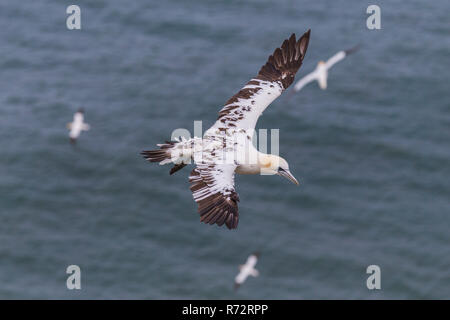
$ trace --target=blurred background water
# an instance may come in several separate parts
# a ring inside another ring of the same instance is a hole
[[[449,96],[450,34],[449,1],[380,1],[382,30],[369,31],[366,27],[368,1],[236,1],[171,1],[117,0],[75,1],[81,8],[82,30],[68,31],[66,25],[68,0],[21,1],[1,0],[0,5],[0,298],[51,299],[177,299],[272,299],[336,298],[351,299],[450,298],[449,202],[450,152],[449,147],[450,103]],[[293,173],[301,182],[300,188],[279,177],[238,176],[236,181],[241,200],[239,228],[233,231],[200,223],[188,184],[189,168],[169,177],[169,167],[146,163],[138,153],[170,138],[173,128],[193,129],[193,120],[203,120],[204,129],[213,123],[223,103],[256,74],[271,52],[294,31],[298,35],[312,28],[310,47],[297,79],[314,69],[318,61],[360,43],[362,49],[330,70],[329,88],[322,92],[314,82],[288,101],[284,95],[274,102],[257,124],[259,128],[280,128],[280,154],[289,161]],[[250,253],[260,250],[259,278],[251,278],[236,292],[232,291],[234,275]],[[92,130],[82,134],[76,147],[70,145],[65,125],[79,107],[83,107]],[[73,264],[81,266],[83,289],[70,291],[66,287],[66,266]],[[373,263],[381,267],[381,290],[368,291],[366,268]]]

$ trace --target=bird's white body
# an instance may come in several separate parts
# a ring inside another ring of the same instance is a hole
[[[171,158],[160,162],[160,164],[173,163],[179,163],[203,165],[211,164],[218,165],[228,165],[236,167],[236,172],[242,174],[256,174],[260,173],[261,167],[260,159],[267,155],[258,151],[254,146],[252,142],[253,130],[235,129],[228,129],[225,134],[218,128],[211,127],[202,138],[196,137],[187,140],[182,138],[177,141],[171,151]]]
[[[328,71],[334,64],[344,59],[347,55],[346,51],[340,51],[330,58],[325,62],[321,60],[317,65],[316,69],[312,72],[305,76],[296,83],[294,87],[294,91],[298,91],[302,89],[306,85],[311,82],[316,81],[318,82],[320,88],[324,91],[327,87]]]
[[[253,110],[250,112],[245,112],[237,108],[230,109],[228,108],[237,106],[245,108],[249,101],[236,101],[233,103],[225,105],[222,110],[231,111],[225,116],[216,121],[214,125],[206,131],[202,139],[198,137],[192,138],[188,140],[183,140],[175,145],[174,151],[171,152],[171,159],[160,162],[163,164],[172,162],[177,163],[181,162],[190,163],[191,157],[195,164],[210,163],[235,165],[238,173],[247,174],[257,174],[261,172],[263,159],[268,155],[260,152],[254,147],[252,139],[254,135],[256,122],[266,107],[277,97],[281,94],[282,90],[281,84],[273,83],[253,79],[249,82],[258,83],[258,85],[253,84],[244,86],[243,90],[259,88],[261,89],[252,96],[252,102]],[[237,121],[239,122],[239,127],[230,125]]]
[[[84,122],[84,116],[83,112],[76,112],[73,118],[73,122],[69,123],[68,127],[70,131],[69,133],[69,137],[74,140],[78,138],[80,135],[82,131],[87,131],[90,129],[89,125]]]
[[[250,276],[257,277],[259,274],[258,270],[254,268],[256,265],[258,260],[258,256],[254,254],[251,254],[247,259],[246,263],[240,266],[240,271],[235,278],[235,286],[237,287],[244,283],[246,279]]]
[[[328,70],[328,69],[325,63],[321,63],[320,61],[315,71],[317,74],[317,79],[319,86],[322,90],[325,90],[327,88]]]

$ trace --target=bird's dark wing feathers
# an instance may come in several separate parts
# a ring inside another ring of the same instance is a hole
[[[237,201],[239,201],[239,197],[234,188],[234,174],[235,166],[231,165],[214,165],[198,165],[191,173],[189,180],[191,184],[190,188],[193,194],[193,198],[198,204],[198,211],[200,215],[200,221],[209,224],[216,224],[220,226],[224,224],[230,229],[237,228],[239,218]]]
[[[290,38],[284,41],[281,48],[277,48],[269,58],[265,65],[261,68],[256,79],[274,82],[280,81],[283,85],[284,90],[288,88],[293,83],[295,76],[301,65],[308,46],[310,34],[310,30],[309,30],[297,41],[294,33]]]
[[[273,101],[285,90],[293,83],[295,76],[301,65],[307,50],[310,36],[310,30],[308,30],[297,42],[295,34],[292,34],[290,38],[284,41],[281,48],[277,48],[260,70],[257,76],[249,81],[241,90],[227,101],[224,107],[220,110],[218,118],[214,126],[217,128],[227,128],[236,127],[244,129],[254,129],[254,128],[259,117],[266,108]]]

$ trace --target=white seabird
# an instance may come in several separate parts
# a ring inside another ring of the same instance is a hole
[[[87,123],[84,122],[84,111],[83,109],[79,109],[74,115],[73,120],[73,122],[67,124],[67,128],[70,130],[69,135],[71,143],[75,143],[77,138],[78,138],[82,131],[87,131],[91,128],[90,127]]]
[[[321,89],[324,90],[327,88],[328,71],[333,65],[342,60],[347,56],[357,50],[357,46],[353,48],[348,50],[340,51],[330,58],[325,62],[323,61],[319,61],[317,66],[315,70],[302,78],[295,84],[293,92],[297,92],[303,88],[307,84],[313,81],[317,81]]]
[[[234,287],[235,289],[239,288],[242,283],[244,283],[248,276],[258,277],[259,273],[257,269],[255,269],[255,264],[256,266],[259,257],[259,253],[254,253],[248,257],[246,263],[242,265],[238,266],[240,271],[238,274],[235,278],[235,283]]]
[[[297,41],[294,33],[289,39],[284,41],[281,48],[277,48],[259,72],[256,77],[250,80],[239,92],[229,99],[219,113],[219,117],[213,126],[206,131],[203,138],[197,137],[168,142],[159,145],[159,150],[142,151],[142,155],[151,162],[157,162],[161,164],[174,163],[174,167],[170,171],[170,175],[181,169],[193,160],[196,166],[192,171],[189,178],[194,199],[197,203],[201,221],[209,224],[226,225],[230,230],[237,227],[239,218],[237,202],[239,198],[234,185],[234,173],[245,174],[276,174],[284,177],[297,184],[299,183],[290,172],[287,161],[276,155],[261,153],[253,146],[252,139],[256,123],[259,117],[269,104],[293,83],[295,75],[302,63],[309,43],[310,29]]]

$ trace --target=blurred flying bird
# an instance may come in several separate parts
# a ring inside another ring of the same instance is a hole
[[[317,81],[321,89],[324,90],[328,87],[327,86],[328,70],[335,64],[343,59],[350,54],[358,50],[358,46],[353,48],[345,51],[340,51],[330,58],[325,62],[323,61],[319,61],[317,66],[315,70],[302,78],[296,83],[292,92],[293,93],[297,92],[303,88],[307,84],[313,81]]]
[[[248,257],[246,263],[242,265],[238,266],[240,271],[238,274],[235,278],[235,283],[234,287],[235,289],[239,288],[242,283],[244,283],[248,276],[250,276],[257,277],[259,274],[258,270],[254,269],[259,257],[259,253],[254,253]]]
[[[71,131],[69,133],[70,141],[71,143],[75,143],[82,131],[87,131],[91,128],[90,127],[87,123],[84,123],[84,110],[80,108],[74,115],[73,120],[73,122],[67,124],[67,128]]]
[[[239,197],[235,190],[234,181],[234,173],[245,174],[275,174],[285,177],[297,185],[299,181],[290,173],[287,161],[276,155],[261,153],[253,146],[252,139],[256,123],[259,117],[269,104],[293,83],[295,75],[302,64],[308,45],[310,36],[310,29],[297,41],[295,34],[283,42],[281,48],[277,48],[259,72],[256,77],[252,79],[236,94],[227,101],[224,107],[220,110],[218,118],[214,125],[206,131],[203,137],[184,138],[158,145],[160,149],[147,151],[143,151],[142,155],[151,162],[157,162],[161,164],[174,163],[174,167],[170,171],[170,175],[183,168],[193,160],[197,167],[192,170],[189,179],[194,199],[197,203],[201,221],[210,224],[225,225],[230,229],[236,228],[238,224],[238,205]]]

